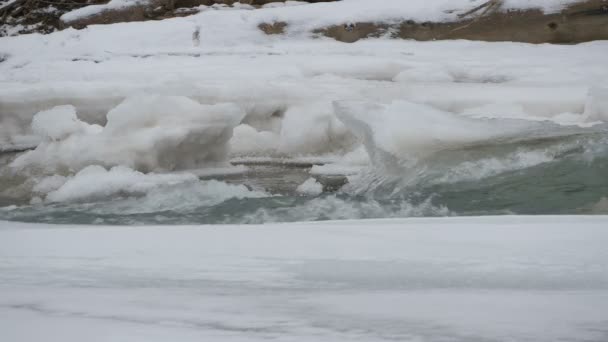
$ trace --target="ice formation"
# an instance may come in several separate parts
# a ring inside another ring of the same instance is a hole
[[[44,139],[37,148],[17,158],[11,165],[14,169],[26,171],[32,169],[46,173],[60,172],[64,170],[76,172],[90,165],[115,166],[124,166],[143,171],[163,170],[167,171],[226,163],[229,142],[234,127],[239,123],[243,116],[242,111],[236,106],[229,104],[203,105],[185,97],[169,96],[137,96],[127,99],[108,113],[105,127],[87,124],[78,120],[72,106],[56,107],[49,111],[43,111],[34,117],[32,129]]]
[[[305,195],[317,195],[321,194],[323,190],[323,186],[316,179],[311,177],[299,186],[296,190],[299,193]]]

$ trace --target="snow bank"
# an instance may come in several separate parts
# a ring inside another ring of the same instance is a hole
[[[339,2],[319,3],[303,6],[292,7],[288,6],[272,6],[259,11],[250,12],[246,14],[249,20],[256,22],[285,22],[289,24],[288,32],[294,32],[311,31],[315,29],[332,25],[339,25],[351,22],[382,22],[387,23],[408,20],[414,20],[419,22],[432,21],[437,22],[458,20],[458,14],[463,13],[481,4],[487,0],[410,0],[406,1],[400,0],[344,0]],[[547,13],[559,11],[569,4],[578,2],[581,0],[507,0],[500,10],[539,9]]]
[[[552,13],[557,12],[562,9],[569,5],[577,2],[581,2],[581,0],[505,0],[501,8],[508,10],[540,9],[546,13]]]
[[[73,107],[65,106],[42,112],[36,115],[33,121],[33,129],[45,139],[36,149],[17,158],[11,165],[15,170],[24,170],[33,169],[51,174],[65,170],[76,172],[90,165],[101,165],[107,167],[120,165],[143,171],[160,170],[175,170],[220,164],[226,161],[232,130],[241,120],[244,114],[239,108],[231,104],[203,105],[185,97],[169,96],[139,96],[129,98],[108,113],[105,127],[90,125],[77,120]],[[46,124],[56,115],[59,121]]]
[[[92,16],[106,11],[123,9],[136,6],[146,5],[150,4],[152,0],[112,0],[106,4],[96,5],[91,5],[80,8],[69,12],[62,15],[60,19],[64,22],[68,23],[74,21]]]

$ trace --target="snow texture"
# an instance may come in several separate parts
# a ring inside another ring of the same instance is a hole
[[[384,220],[239,227],[110,227],[52,226],[0,222],[0,330],[4,341],[148,341],[265,341],[269,339],[292,341],[529,341],[533,342],[572,341],[606,342],[606,313],[608,309],[608,220],[604,217],[563,216]]]
[[[78,171],[90,165],[116,166],[120,165],[146,171],[159,170],[172,170],[197,167],[204,164],[215,165],[223,162],[227,159],[228,142],[232,135],[232,129],[241,121],[243,114],[239,108],[231,104],[202,105],[185,97],[167,96],[138,96],[127,99],[108,113],[106,126],[89,125],[78,120],[72,106],[61,106],[36,114],[33,121],[33,130],[44,140],[36,149],[20,156],[13,162],[12,167],[18,170],[34,168],[45,173],[53,173],[63,169]]]
[[[68,23],[71,22],[98,14],[102,12],[121,9],[137,6],[145,5],[149,4],[152,0],[110,0],[107,4],[91,5],[76,9],[62,15],[61,20]]]
[[[306,195],[317,195],[321,194],[323,190],[323,186],[315,179],[311,177],[303,183],[299,185],[296,191],[301,194]]]

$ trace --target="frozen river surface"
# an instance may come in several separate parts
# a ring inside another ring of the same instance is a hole
[[[414,219],[244,226],[202,226],[116,227],[57,226],[0,222],[0,335],[2,341],[259,341],[264,340],[287,341],[608,341],[608,217],[507,217]]]

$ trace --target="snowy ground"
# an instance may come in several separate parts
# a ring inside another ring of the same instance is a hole
[[[282,341],[590,341],[602,342],[608,340],[608,221],[607,217],[518,217],[382,220],[260,226],[120,227],[51,226],[0,222],[0,333],[3,341],[253,341],[275,339]]]

